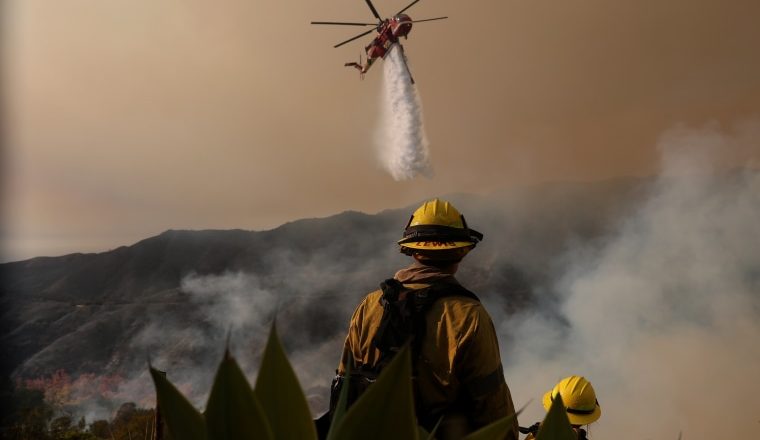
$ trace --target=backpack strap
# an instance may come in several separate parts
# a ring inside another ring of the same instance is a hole
[[[389,363],[391,359],[407,341],[412,333],[411,316],[413,312],[408,299],[408,292],[403,292],[403,285],[395,279],[387,279],[380,284],[382,292],[380,303],[384,309],[380,324],[372,342],[375,347],[381,352],[380,358],[374,369],[377,373]]]
[[[378,372],[388,364],[392,358],[407,341],[411,341],[412,358],[416,360],[419,355],[426,328],[425,316],[435,301],[444,297],[457,296],[462,296],[479,301],[476,295],[458,284],[450,283],[435,283],[422,289],[412,290],[405,289],[401,282],[394,279],[388,279],[379,284],[383,293],[380,302],[383,307],[383,315],[372,344],[381,352],[380,359],[373,369]]]

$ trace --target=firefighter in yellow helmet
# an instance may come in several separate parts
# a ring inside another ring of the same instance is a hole
[[[411,340],[416,411],[418,423],[429,431],[441,420],[435,436],[439,439],[456,439],[515,412],[513,402],[503,374],[497,337],[491,318],[475,294],[462,287],[454,277],[460,262],[483,238],[482,234],[468,227],[463,215],[449,202],[436,199],[426,202],[412,214],[399,243],[401,252],[412,257],[415,261],[381,284],[381,288],[367,295],[354,312],[332,390],[331,407],[335,405],[342,384],[350,380],[349,401],[355,400],[374,380],[393,355],[407,340]],[[506,439],[518,440],[518,427],[516,419]],[[346,378],[347,364],[353,361],[350,377]]]
[[[563,402],[566,408],[568,418],[577,435],[580,440],[586,439],[586,430],[581,427],[591,424],[600,418],[601,414],[601,408],[598,402],[595,391],[591,383],[585,377],[572,375],[563,379],[555,385],[553,389],[547,392],[543,397],[543,406],[548,411],[557,396],[561,396]],[[534,438],[534,434],[538,431],[539,424],[535,424],[529,429],[520,428],[531,433],[523,440],[529,440]]]

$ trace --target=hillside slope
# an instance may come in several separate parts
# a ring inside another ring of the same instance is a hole
[[[228,330],[243,347],[255,346],[275,312],[286,347],[296,354],[328,342],[323,351],[337,350],[349,315],[362,296],[409,261],[398,252],[395,244],[413,206],[370,215],[350,211],[327,218],[298,220],[269,231],[258,232],[238,230],[170,231],[105,253],[36,258],[0,265],[2,325],[0,340],[6,352],[2,373],[22,377],[35,377],[63,369],[73,375],[88,373],[127,375],[142,368],[148,354],[169,366],[193,360],[205,363],[204,350],[218,346]],[[466,216],[471,226],[485,233],[485,240],[462,266],[458,278],[506,315],[540,304],[550,308],[552,273],[570,245],[589,244],[601,237],[634,207],[647,183],[633,178],[590,184],[556,184],[484,196],[455,195],[450,198]]]

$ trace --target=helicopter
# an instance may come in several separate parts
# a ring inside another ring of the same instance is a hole
[[[344,66],[357,68],[362,79],[378,57],[383,60],[395,44],[401,51],[403,61],[412,84],[415,84],[407,63],[403,47],[399,41],[401,37],[407,38],[413,23],[417,23],[445,19],[449,17],[440,17],[416,20],[403,13],[421,0],[415,0],[390,18],[382,18],[370,0],[365,0],[374,17],[379,21],[375,23],[343,22],[312,21],[311,24],[316,25],[370,26],[374,28],[348,39],[333,46],[336,48],[376,31],[377,35],[365,48],[367,59],[363,65],[361,55],[358,62],[347,62]]]

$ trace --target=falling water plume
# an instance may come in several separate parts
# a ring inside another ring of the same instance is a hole
[[[424,131],[422,109],[421,103],[404,61],[404,53],[396,44],[388,53],[383,63],[384,69],[384,81],[382,95],[381,123],[378,132],[377,141],[381,161],[386,169],[396,181],[411,179],[419,175],[431,177],[432,173],[429,161],[428,141]]]

